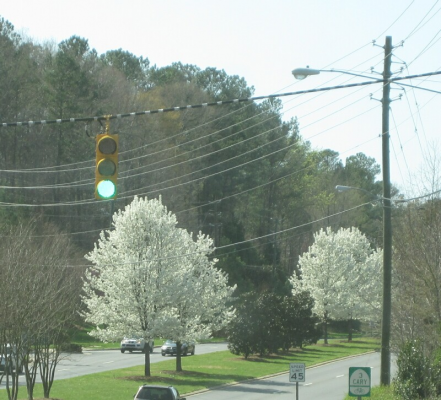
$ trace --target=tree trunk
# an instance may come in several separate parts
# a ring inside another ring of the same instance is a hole
[[[352,318],[352,314],[348,320],[348,342],[352,342],[353,338],[352,322],[353,322]]]
[[[145,366],[144,374],[146,377],[150,377],[151,376],[150,359],[150,348],[148,343],[147,341],[145,347],[144,345],[145,361]]]
[[[324,332],[324,344],[327,345],[328,343],[328,328],[327,324],[328,320],[328,313],[329,312],[325,311],[324,318],[324,324],[323,328]]]
[[[38,353],[34,355],[34,360],[33,364],[28,362],[30,356],[31,355],[27,354],[26,359],[24,363],[24,368],[26,383],[27,392],[28,396],[28,400],[33,400],[34,390],[39,361],[38,358]]]
[[[182,372],[181,352],[182,345],[180,341],[177,341],[176,343],[177,347],[176,364],[176,372]]]

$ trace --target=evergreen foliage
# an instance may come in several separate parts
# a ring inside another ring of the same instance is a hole
[[[99,232],[108,231],[123,245],[125,238],[112,231],[113,213],[119,214],[136,198],[158,199],[179,218],[178,227],[188,232],[201,232],[198,241],[208,243],[210,236],[214,245],[210,252],[210,260],[218,259],[217,266],[236,294],[271,292],[284,298],[290,293],[289,277],[299,273],[298,262],[301,255],[313,242],[313,233],[326,225],[347,226],[354,220],[373,241],[379,237],[377,226],[381,218],[377,211],[368,207],[358,209],[349,215],[340,212],[367,200],[360,195],[335,196],[335,184],[348,184],[378,193],[380,189],[375,180],[379,165],[361,154],[344,162],[330,149],[316,151],[302,138],[297,120],[283,121],[282,102],[276,98],[259,102],[239,103],[112,120],[110,132],[120,134],[118,198],[112,202],[94,201],[93,196],[95,136],[104,129],[98,122],[61,124],[21,125],[1,129],[2,145],[0,152],[0,196],[4,227],[37,216],[57,226],[84,253],[95,254],[94,243],[105,244],[107,239]],[[203,69],[197,66],[178,62],[159,68],[146,57],[139,57],[121,48],[100,54],[89,46],[87,38],[73,36],[58,43],[36,43],[19,35],[8,21],[0,18],[0,122],[37,121],[122,114],[137,111],[250,97],[255,93],[243,77],[229,75],[223,70],[212,67]],[[138,237],[130,245],[140,245]]]
[[[130,204],[135,196],[162,197],[164,204],[179,217],[179,226],[193,232],[201,231],[213,238],[218,266],[229,275],[230,284],[238,284],[237,293],[272,290],[283,296],[289,292],[288,278],[297,270],[298,258],[312,242],[312,233],[321,227],[324,215],[331,216],[360,201],[357,197],[342,196],[336,199],[335,184],[349,184],[378,192],[377,182],[378,164],[361,154],[347,159],[346,167],[333,150],[315,151],[302,139],[297,120],[283,121],[282,101],[275,98],[258,102],[238,103],[112,120],[110,132],[120,134],[118,198],[113,202],[95,201],[93,196],[95,135],[104,129],[98,122],[1,127],[2,143],[0,154],[2,214],[13,224],[21,217],[30,218],[37,213],[67,233],[75,233],[73,240],[85,253],[91,250],[101,231],[110,227],[113,212]],[[8,21],[0,19],[0,122],[35,121],[111,115],[249,97],[255,93],[243,78],[213,67],[202,69],[195,65],[177,62],[159,68],[146,57],[139,57],[121,48],[100,54],[89,46],[87,38],[73,36],[58,43],[36,43],[19,35]],[[381,215],[369,209],[361,209],[351,216],[332,217],[332,225],[339,226],[355,220],[376,241]]]
[[[258,295],[246,294],[242,296],[236,310],[236,314],[228,327],[228,348],[233,354],[242,355],[246,358],[254,354],[262,356],[288,350],[293,347],[301,347],[306,344],[316,343],[320,336],[320,331],[317,327],[319,319],[312,313],[313,301],[308,292],[303,292],[291,297],[289,296],[283,297],[269,293]]]
[[[394,391],[402,400],[429,399],[439,398],[441,394],[441,364],[440,359],[435,357],[438,352],[432,353],[428,352],[424,343],[419,340],[413,340],[406,343],[400,348],[397,361],[398,371],[396,378],[394,380]]]

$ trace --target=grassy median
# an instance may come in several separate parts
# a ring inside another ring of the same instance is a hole
[[[371,389],[371,396],[368,398],[371,400],[400,400],[398,397],[394,396],[393,389],[392,385],[387,387],[375,387]],[[355,398],[356,397],[352,397],[348,396],[346,396],[344,400],[354,400]]]
[[[179,373],[175,372],[175,358],[152,364],[151,368],[152,376],[148,379],[143,375],[144,365],[116,370],[63,380],[55,381],[51,393],[52,399],[69,400],[85,399],[90,400],[113,400],[132,399],[138,387],[146,383],[153,384],[172,385],[178,388],[182,395],[212,387],[244,380],[288,371],[290,362],[303,362],[308,367],[339,358],[377,350],[379,346],[378,340],[374,339],[361,338],[349,343],[343,340],[331,340],[329,344],[325,345],[320,342],[316,345],[308,346],[301,350],[297,349],[289,352],[263,357],[252,356],[246,359],[232,354],[228,351],[224,351],[201,355],[182,357],[183,372]],[[35,385],[35,399],[43,399],[41,385]],[[27,399],[25,387],[20,387],[18,399],[23,400]],[[7,399],[6,393],[3,389],[0,393],[0,400]]]

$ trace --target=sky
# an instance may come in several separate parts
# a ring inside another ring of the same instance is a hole
[[[392,71],[395,77],[441,71],[441,2],[433,0],[227,0],[220,1],[194,0],[0,0],[0,16],[11,22],[19,33],[41,43],[52,42],[56,44],[75,35],[87,39],[90,47],[96,49],[99,54],[119,48],[149,59],[151,64],[160,67],[176,62],[195,65],[202,69],[213,67],[244,78],[257,96],[308,90],[320,87],[330,87],[382,78],[385,37],[391,35],[393,46]],[[331,149],[338,152],[343,162],[351,155],[362,152],[382,165],[382,85],[377,83],[368,86],[343,89],[333,89],[325,92],[283,97],[283,119],[297,118],[301,135],[315,149]],[[393,85],[391,90],[390,127],[390,158],[391,182],[403,192],[418,195],[441,188],[441,182],[430,173],[435,168],[437,151],[440,146],[441,94],[441,75],[402,81],[414,87]],[[307,66],[314,69],[346,71],[324,72],[301,81],[296,80],[291,73],[294,68]],[[367,76],[357,78],[349,73]],[[183,105],[170,103],[170,107]]]

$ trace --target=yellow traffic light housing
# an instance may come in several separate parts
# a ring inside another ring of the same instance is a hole
[[[95,199],[115,199],[117,195],[118,156],[119,144],[119,139],[117,134],[112,134],[106,133],[96,135],[96,156],[95,179]]]

